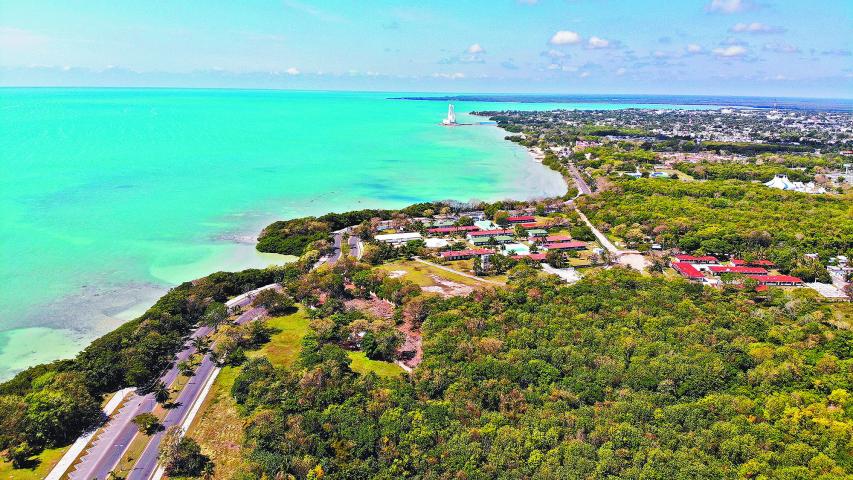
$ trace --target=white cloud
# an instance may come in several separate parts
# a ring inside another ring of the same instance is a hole
[[[551,38],[548,42],[554,45],[568,45],[577,44],[581,42],[581,36],[577,32],[562,30],[556,32]]]
[[[752,22],[750,23],[737,23],[729,29],[731,32],[740,33],[764,33],[768,34],[773,33],[782,33],[785,29],[779,27],[775,27],[759,22]]]
[[[626,68],[623,67],[616,70],[616,74],[617,76],[621,76],[623,75],[627,72]]]
[[[561,58],[566,57],[569,55],[567,53],[559,50],[553,49],[549,49],[548,51],[544,52],[542,52],[542,55],[545,56],[552,58]]]
[[[706,7],[706,11],[716,13],[731,14],[743,11],[747,9],[751,6],[750,2],[743,0],[711,0],[709,4]]]
[[[42,46],[49,42],[46,36],[26,30],[8,27],[0,27],[0,48],[9,51],[19,49],[27,49]]]
[[[610,46],[610,42],[608,40],[595,36],[591,36],[588,41],[588,47],[594,49],[598,49],[607,48]]]
[[[733,45],[723,48],[717,48],[712,51],[716,56],[721,57],[727,58],[740,57],[746,54],[747,51],[745,47],[738,45]]]
[[[579,77],[582,78],[586,78],[590,76],[590,72],[585,72],[587,71],[580,73]]]
[[[686,52],[689,54],[698,54],[703,52],[703,48],[700,45],[696,44],[688,44],[686,47]]]
[[[471,54],[478,54],[485,53],[485,49],[478,43],[474,43],[468,47],[467,52]]]
[[[294,67],[291,67],[287,69],[286,72],[288,75],[298,75],[301,73],[300,70]]]
[[[433,73],[432,76],[433,78],[454,79],[460,79],[465,78],[465,74],[461,72],[454,72],[452,73]]]
[[[769,52],[782,53],[790,54],[799,53],[800,49],[793,45],[785,43],[769,43],[764,45],[762,49]]]

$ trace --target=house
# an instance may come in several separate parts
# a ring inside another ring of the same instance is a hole
[[[758,267],[771,268],[776,267],[774,263],[768,260],[760,259],[762,260],[755,260],[747,261],[742,259],[732,258],[731,263],[736,266],[745,266]]]
[[[547,237],[548,233],[546,230],[542,229],[532,229],[527,231],[528,237],[536,238],[539,237]]]
[[[428,233],[435,234],[449,234],[461,232],[465,232],[478,231],[480,227],[474,226],[446,226],[444,227],[438,227],[427,229]]]
[[[552,243],[567,242],[572,240],[571,236],[565,235],[551,235],[544,238],[536,238],[535,241],[541,241],[547,243]]]
[[[508,235],[500,235],[493,237],[498,244],[504,244],[511,243],[515,240],[512,236]]]
[[[775,286],[802,286],[803,282],[800,278],[788,275],[759,275],[751,277],[760,283],[760,285]]]
[[[674,257],[677,261],[681,263],[700,264],[714,264],[719,263],[718,259],[713,256],[695,256],[682,254],[674,255]]]
[[[532,253],[528,255],[514,255],[509,258],[516,260],[523,260],[527,259],[531,261],[540,263],[546,261],[546,254],[542,253]]]
[[[513,230],[505,229],[500,229],[496,230],[490,230],[474,231],[468,232],[467,237],[471,240],[478,238],[484,238],[493,237],[501,235],[511,235],[515,232]]]
[[[704,277],[700,271],[695,268],[692,264],[684,262],[673,262],[670,266],[683,277],[689,280],[695,281],[699,281],[704,280]]]
[[[472,258],[478,256],[489,255],[494,253],[494,251],[489,249],[472,249],[470,250],[450,251],[440,252],[440,256],[444,259],[449,260],[459,260]]]
[[[405,233],[385,234],[375,235],[374,239],[381,242],[388,243],[393,245],[397,245],[404,244],[410,241],[423,239],[419,232],[407,232]]]
[[[736,266],[713,265],[707,268],[715,275],[720,275],[726,273],[749,275],[767,275],[768,271],[764,268],[760,267]]]
[[[474,245],[475,247],[479,247],[489,245],[492,243],[491,240],[494,237],[475,237],[470,240]]]
[[[431,227],[437,228],[446,227],[450,227],[454,226],[455,222],[454,220],[450,219],[447,219],[443,220],[438,220],[434,221],[431,225]]]
[[[522,215],[520,216],[511,216],[506,219],[507,222],[511,224],[531,223],[536,221],[535,217],[530,215]]]
[[[579,241],[570,241],[566,242],[559,242],[546,244],[545,247],[551,250],[557,250],[561,251],[568,250],[582,250],[586,249],[586,243]]]

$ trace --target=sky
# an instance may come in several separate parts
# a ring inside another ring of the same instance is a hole
[[[853,98],[853,0],[429,0],[323,0],[161,1],[115,0],[0,0],[0,86],[111,86],[259,88],[447,92],[694,94]]]

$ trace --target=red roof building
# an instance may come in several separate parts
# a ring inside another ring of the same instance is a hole
[[[713,256],[696,256],[681,254],[674,256],[679,262],[697,264],[710,264],[719,263],[718,259]]]
[[[473,249],[471,250],[449,251],[440,252],[441,257],[447,260],[456,260],[474,258],[472,257],[493,254],[494,252],[493,250],[485,249]]]
[[[535,222],[536,220],[534,216],[526,215],[521,216],[512,216],[508,217],[506,221],[513,224],[518,223],[524,223]]]
[[[776,266],[772,261],[766,260],[754,260],[747,262],[746,260],[733,258],[731,261],[733,265],[738,266],[749,266],[771,268]]]
[[[567,242],[572,240],[571,236],[565,235],[552,235],[545,237],[540,237],[533,240],[540,241],[550,243],[554,243]]]
[[[766,269],[759,267],[737,266],[721,266],[713,265],[707,268],[716,275],[720,275],[726,273],[731,273],[747,275],[766,275],[769,273]]]
[[[521,260],[528,259],[532,261],[539,262],[544,262],[546,259],[546,254],[540,253],[532,253],[528,255],[515,255],[510,258],[517,260]]]
[[[690,280],[700,280],[704,279],[704,275],[691,264],[684,262],[672,262],[671,267],[684,277]]]
[[[761,275],[752,277],[759,282],[760,285],[777,286],[799,286],[803,284],[803,282],[800,278],[788,275]]]
[[[484,237],[504,235],[513,235],[515,230],[503,229],[493,230],[473,231],[469,232],[467,236],[474,237]]]
[[[439,227],[427,229],[428,233],[443,234],[461,232],[468,232],[481,230],[476,226],[452,226],[450,227]]]
[[[562,242],[548,243],[544,246],[550,250],[581,250],[586,249],[587,246],[585,242],[577,241],[569,241],[567,242]]]

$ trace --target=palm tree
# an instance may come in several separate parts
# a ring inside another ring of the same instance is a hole
[[[157,381],[154,385],[151,390],[155,396],[155,400],[162,405],[169,400],[170,394],[169,390],[165,384],[161,381]]]
[[[198,352],[203,355],[207,353],[210,349],[210,340],[205,336],[199,336],[192,339],[191,344],[195,349]]]

